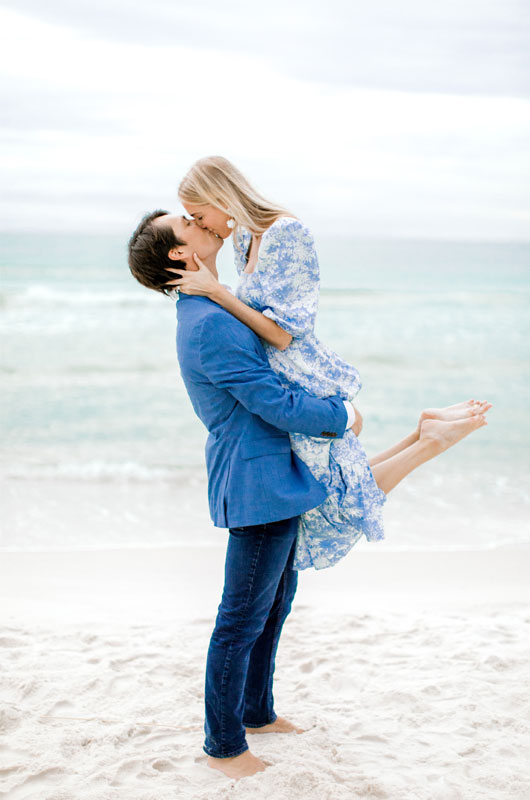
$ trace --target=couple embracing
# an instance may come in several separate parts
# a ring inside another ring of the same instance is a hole
[[[267,764],[248,749],[247,734],[304,733],[294,723],[276,714],[273,696],[275,657],[283,624],[291,609],[300,569],[331,567],[346,555],[363,534],[369,542],[383,539],[382,509],[388,493],[408,474],[485,424],[489,402],[468,400],[446,408],[426,409],[409,436],[369,460],[359,440],[363,418],[352,403],[361,388],[359,372],[317,339],[314,332],[319,290],[319,267],[311,233],[296,216],[260,195],[234,165],[222,157],[207,157],[195,163],[179,185],[179,196],[187,217],[160,210],[146,215],[129,240],[129,266],[134,277],[147,287],[177,299],[177,350],[181,373],[195,411],[209,432],[206,448],[209,505],[214,526],[229,529],[223,593],[207,655],[205,686],[205,742],[208,765],[235,779],[264,770]],[[218,280],[216,257],[225,239],[232,237],[239,282],[234,294]]]

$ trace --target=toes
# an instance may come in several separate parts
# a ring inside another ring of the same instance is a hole
[[[491,408],[491,404],[486,401],[477,401],[469,410],[470,415],[474,415],[483,414]]]

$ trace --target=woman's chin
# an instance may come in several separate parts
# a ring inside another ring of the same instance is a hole
[[[232,232],[230,231],[229,231],[225,234],[220,234],[209,229],[209,233],[212,235],[212,239],[220,245],[221,247],[224,242],[224,240],[230,236]]]

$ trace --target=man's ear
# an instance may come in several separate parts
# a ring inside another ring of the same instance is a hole
[[[183,260],[183,256],[182,252],[179,252],[178,248],[172,248],[168,253],[168,258],[174,261]]]

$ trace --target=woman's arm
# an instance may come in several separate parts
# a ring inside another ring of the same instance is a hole
[[[265,316],[260,312],[248,306],[236,297],[225,287],[219,284],[217,289],[209,295],[210,299],[220,305],[257,334],[269,344],[280,350],[285,350],[292,341],[292,336],[283,329],[274,321]]]
[[[169,281],[168,285],[178,288],[180,292],[205,296],[220,305],[269,344],[280,350],[285,350],[291,342],[292,336],[288,333],[275,322],[256,310],[251,308],[234,296],[227,288],[220,284],[208,268],[199,258],[194,257],[199,269],[195,271],[185,271],[168,268],[169,272],[177,273],[183,277]]]

